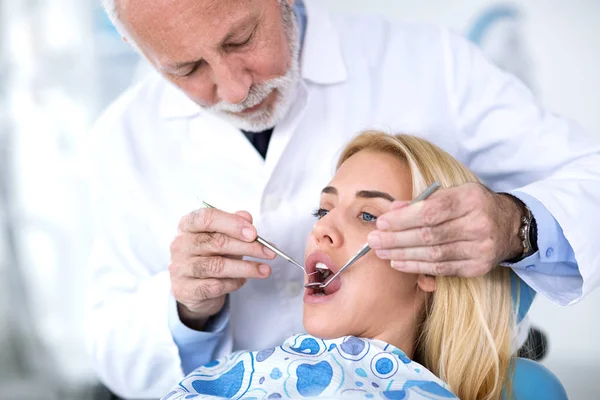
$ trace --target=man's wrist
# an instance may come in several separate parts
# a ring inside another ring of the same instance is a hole
[[[204,331],[206,324],[210,318],[205,316],[199,316],[198,314],[191,311],[185,306],[177,301],[177,311],[181,322],[186,326],[191,329],[198,331]]]

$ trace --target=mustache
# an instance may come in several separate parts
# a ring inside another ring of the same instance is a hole
[[[275,90],[287,87],[289,84],[290,78],[287,73],[286,75],[272,79],[260,84],[255,84],[251,86],[245,99],[241,103],[234,104],[222,101],[208,108],[211,112],[218,112],[239,113],[249,108],[256,106],[262,102]]]

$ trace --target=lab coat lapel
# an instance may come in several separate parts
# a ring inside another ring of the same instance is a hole
[[[183,145],[182,153],[186,163],[202,167],[197,172],[203,176],[202,182],[215,187],[214,194],[217,198],[211,197],[218,207],[228,210],[240,209],[253,210],[258,209],[258,202],[268,176],[265,167],[265,162],[241,131],[228,123],[210,115],[203,115],[189,121],[188,141]]]
[[[301,120],[306,110],[307,100],[307,93],[303,84],[298,84],[296,99],[292,104],[285,118],[280,121],[275,128],[269,146],[265,162],[265,173],[267,178],[270,178],[276,169],[286,169],[280,164],[285,161],[284,154],[287,150],[289,144],[297,130]]]
[[[302,79],[296,90],[296,99],[287,115],[276,127],[268,151],[266,161],[266,173],[270,178],[276,169],[286,170],[281,163],[285,161],[285,151],[295,151],[291,148],[287,150],[290,145],[296,149],[300,147],[308,148],[302,138],[296,138],[303,118],[306,113],[310,99],[310,91],[307,87],[308,84],[315,84],[320,86],[341,84],[347,80],[348,74],[342,50],[339,36],[333,25],[328,11],[324,9],[315,1],[304,1],[307,13],[307,23],[300,62]]]

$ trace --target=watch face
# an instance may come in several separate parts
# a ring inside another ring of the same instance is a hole
[[[531,219],[526,216],[522,217],[522,224],[519,232],[522,243],[523,249],[523,253],[522,258],[524,258],[532,254],[533,254],[529,235],[530,231],[530,227]]]

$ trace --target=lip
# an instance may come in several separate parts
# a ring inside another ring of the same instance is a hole
[[[324,264],[334,273],[339,272],[339,268],[328,254],[318,250],[313,252],[306,258],[305,262],[305,266],[308,274],[310,274],[316,271],[316,265],[320,262]]]
[[[246,109],[245,109],[239,113],[243,115],[245,115],[250,114],[258,110],[263,107],[263,105],[267,102],[268,98],[268,97],[256,105]]]
[[[240,112],[239,114],[244,115],[252,114],[253,113],[259,110],[265,106],[276,92],[274,89],[272,92],[259,103]]]
[[[316,281],[311,274],[315,272],[317,263],[324,263],[332,273],[330,277],[339,271],[340,267],[336,264],[328,254],[321,251],[315,251],[308,256],[305,261],[305,265],[309,283]],[[341,277],[339,277],[327,287],[327,292],[331,293],[324,296],[315,296],[313,293],[314,289],[305,288],[304,302],[313,304],[326,302],[330,300],[334,297],[341,287]]]

